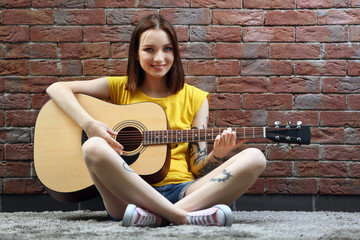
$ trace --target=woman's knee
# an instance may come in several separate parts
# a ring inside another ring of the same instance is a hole
[[[101,159],[101,150],[104,146],[104,144],[107,144],[105,140],[99,137],[93,137],[91,138],[90,138],[84,143],[82,147],[83,157],[87,165],[96,163],[98,161]]]
[[[265,156],[262,151],[256,148],[249,148],[245,150],[244,150],[248,159],[249,159],[251,166],[255,169],[260,172],[262,172],[265,170],[267,161]]]

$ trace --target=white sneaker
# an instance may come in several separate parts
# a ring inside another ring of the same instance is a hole
[[[203,210],[193,212],[189,212],[187,217],[186,218],[186,224],[191,225],[215,226],[231,226],[233,222],[233,216],[232,211],[229,206],[225,205],[215,205],[217,206]]]
[[[158,227],[162,226],[163,220],[163,218],[158,215],[147,210],[144,210],[132,204],[129,204],[126,209],[123,218],[122,222],[122,226],[130,227]]]

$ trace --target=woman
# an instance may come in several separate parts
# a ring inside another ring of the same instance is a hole
[[[91,177],[103,200],[106,209],[111,219],[122,220],[124,226],[163,226],[170,222],[174,224],[187,224],[231,226],[233,219],[231,210],[228,206],[248,190],[265,168],[266,160],[261,151],[253,148],[248,148],[225,161],[225,156],[244,142],[236,140],[235,133],[229,128],[215,138],[213,151],[208,154],[205,142],[179,144],[171,150],[171,162],[169,171],[165,179],[151,186],[132,170],[121,157],[123,146],[113,138],[117,135],[109,126],[92,118],[76,100],[75,93],[80,93],[107,100],[117,104],[125,104],[148,101],[156,102],[163,107],[167,115],[171,129],[205,128],[208,124],[209,104],[208,93],[184,83],[184,76],[176,34],[171,24],[160,15],[150,15],[139,22],[133,32],[129,49],[127,77],[104,77],[93,80],[55,83],[46,90],[49,95],[90,137],[83,146],[83,155]]]

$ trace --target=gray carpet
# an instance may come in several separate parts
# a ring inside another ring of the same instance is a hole
[[[0,239],[96,239],[184,239],[188,240],[197,239],[289,239],[360,239],[360,213],[322,212],[279,212],[265,211],[243,212],[234,212],[234,223],[232,227],[210,227],[188,226],[169,226],[161,228],[123,228],[119,222],[110,221],[107,217],[105,212],[101,211],[92,212],[90,211],[73,211],[71,212],[30,212],[0,213]]]

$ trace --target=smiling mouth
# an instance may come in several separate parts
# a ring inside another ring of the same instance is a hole
[[[165,65],[152,65],[153,68],[158,71],[163,70],[165,67]]]

